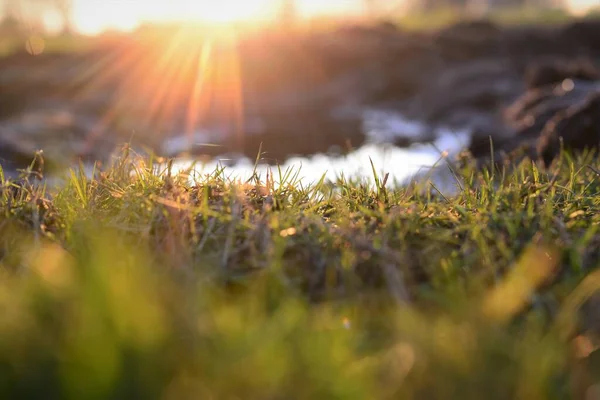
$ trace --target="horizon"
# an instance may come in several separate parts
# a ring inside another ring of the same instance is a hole
[[[71,18],[75,31],[88,35],[95,35],[109,30],[132,31],[145,23],[185,23],[192,22],[214,24],[225,24],[239,22],[261,24],[273,19],[277,12],[278,0],[222,0],[215,2],[208,0],[193,1],[187,0],[172,0],[168,2],[153,0],[126,0],[122,1],[84,0],[72,0]],[[364,10],[363,2],[359,0],[328,0],[326,4],[320,0],[295,0],[298,13],[303,19],[325,15],[334,15],[340,17],[360,15]],[[62,17],[53,8],[21,2],[18,13],[27,20],[37,19],[46,31],[53,33],[60,31],[64,26]]]
[[[278,0],[222,0],[218,2],[207,0],[194,1],[186,0],[172,0],[168,2],[153,0],[126,0],[122,1],[84,0],[72,0],[71,18],[75,31],[88,35],[94,35],[111,30],[130,32],[147,23],[180,23],[193,22],[213,24],[226,24],[236,22],[260,24],[273,20],[278,10]],[[320,0],[296,0],[297,11],[301,18],[312,18],[327,15],[344,18],[356,17],[365,12],[365,2],[361,0],[328,0],[326,4]],[[59,32],[64,26],[62,17],[52,7],[34,6],[22,1],[18,10],[26,19],[37,18],[44,29],[50,33]],[[598,5],[598,0],[566,0],[566,10],[576,15],[584,13]],[[391,5],[401,10],[406,0],[401,0]],[[40,19],[40,9],[43,14]]]

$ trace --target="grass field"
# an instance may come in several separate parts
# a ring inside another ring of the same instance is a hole
[[[152,162],[124,151],[114,165],[89,179],[77,170],[59,187],[46,190],[31,173],[16,181],[0,180],[0,398],[323,399],[450,398],[473,399],[562,399],[594,394],[598,387],[597,316],[594,293],[600,286],[600,276],[596,268],[600,259],[600,165],[592,153],[572,158],[566,153],[546,172],[525,161],[510,170],[476,171],[468,166],[452,169],[462,190],[454,197],[443,196],[429,185],[390,189],[376,172],[369,183],[348,180],[304,186],[298,179],[302,171],[277,171],[247,183],[228,180],[226,170],[195,179],[148,167]]]
[[[505,26],[520,25],[537,25],[541,26],[566,23],[573,20],[575,17],[567,11],[559,9],[542,9],[535,7],[515,7],[491,11],[487,17],[492,21]],[[417,13],[398,19],[399,26],[409,29],[437,29],[469,18],[463,14],[452,9],[444,9],[442,8],[436,11],[423,13]],[[592,18],[598,18],[597,12],[591,12],[585,17]]]

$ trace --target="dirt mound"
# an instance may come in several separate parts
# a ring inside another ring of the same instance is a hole
[[[580,102],[569,107],[558,113],[548,121],[543,130],[537,145],[538,154],[540,155],[546,165],[549,165],[559,154],[562,142],[565,149],[579,151],[592,148],[597,149],[600,145],[600,88],[590,92],[581,102]]]
[[[531,89],[540,87],[546,85],[561,83],[566,79],[573,79],[585,81],[595,81],[600,80],[600,70],[588,57],[573,60],[567,59],[562,59],[542,60],[539,62],[532,63],[526,72],[525,79],[527,87]]]
[[[509,107],[505,110],[504,120],[511,133],[505,137],[494,136],[495,159],[499,159],[524,147],[526,155],[534,159],[541,158],[547,165],[559,154],[561,139],[565,149],[579,151],[589,147],[597,147],[600,143],[600,79],[592,80],[594,69],[590,67],[584,74],[577,68],[560,68],[550,69],[550,73],[544,76],[545,84],[535,85],[521,96]],[[475,157],[489,157],[489,137],[471,141],[470,150]]]
[[[460,62],[489,57],[497,56],[503,51],[504,31],[493,22],[486,20],[477,20],[461,22],[450,26],[434,34],[434,43],[441,56],[445,61],[452,62]]]
[[[573,22],[567,25],[560,31],[560,35],[567,40],[581,52],[586,52],[590,54],[596,55],[600,54],[600,21],[596,19],[585,19]]]

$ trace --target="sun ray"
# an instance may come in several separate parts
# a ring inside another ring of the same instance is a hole
[[[168,91],[162,104],[159,120],[164,121],[173,120],[177,121],[180,119],[176,112],[176,108],[181,105],[183,97],[182,95],[189,86],[191,79],[187,79],[192,70],[195,59],[200,50],[197,46],[189,51],[181,60],[178,67],[174,68],[175,72]],[[179,125],[177,122],[175,125]]]
[[[84,99],[92,96],[112,79],[118,78],[119,72],[135,62],[137,52],[133,51],[128,53],[126,49],[123,48],[89,65],[83,70],[88,72],[81,75],[84,77],[79,80],[77,86],[80,88],[75,95],[75,99]],[[111,100],[112,104],[94,125],[89,133],[88,131],[82,150],[84,153],[89,152],[96,142],[104,133],[109,125],[114,121],[118,113],[119,108],[118,99]],[[106,71],[94,75],[93,79],[85,79],[90,75],[90,71],[97,71],[108,65],[111,61],[115,61],[114,65]],[[86,81],[88,82],[80,87],[80,84]]]
[[[192,144],[192,138],[194,130],[197,128],[196,125],[201,115],[203,116],[206,110],[206,102],[202,100],[207,99],[206,94],[206,83],[211,76],[212,72],[210,64],[213,46],[212,41],[206,41],[202,47],[201,53],[197,62],[197,69],[194,84],[188,105],[186,114],[185,133],[188,143],[188,149]]]
[[[315,52],[306,50],[304,37],[293,32],[265,36],[259,40],[249,39],[249,35],[243,37],[235,24],[210,26],[188,23],[179,23],[141,30],[94,61],[80,78],[84,81],[94,75],[86,84],[82,95],[89,95],[101,87],[104,92],[111,91],[113,98],[89,137],[89,147],[108,128],[122,127],[120,116],[125,115],[148,138],[159,143],[167,136],[184,135],[188,141],[188,150],[192,145],[193,133],[199,129],[208,129],[225,135],[219,140],[231,150],[244,152],[246,143],[245,117],[250,113],[263,113],[268,110],[269,103],[283,96],[289,99],[291,93],[304,94],[317,85],[323,84],[328,73],[318,61],[310,55]],[[214,11],[201,11],[217,20],[217,14],[230,12],[216,4]],[[236,13],[223,19],[237,19]],[[288,79],[295,75],[299,79]]]
[[[178,70],[181,60],[173,60],[172,53],[169,55],[165,54],[161,62],[161,70],[162,80],[159,84],[157,89],[150,99],[151,101],[148,111],[148,117],[152,118],[157,115],[157,113],[162,105],[165,98],[168,94],[175,76]],[[173,40],[173,52],[177,51],[177,47],[183,45],[183,41],[179,38]]]
[[[135,97],[140,95],[140,80],[127,78],[140,76],[129,71],[140,71],[144,69],[150,73],[152,69],[153,52],[147,53],[147,46],[126,44],[118,48],[88,67],[91,71],[97,71],[103,67],[110,66],[94,77],[77,95],[83,98],[93,95],[95,91],[105,88],[114,80],[119,82],[110,102],[111,106],[97,122],[87,136],[85,148],[89,150],[110,125],[116,121],[121,110],[130,109]],[[142,88],[146,80],[142,79]]]
[[[174,75],[177,69],[177,64],[180,62],[178,54],[183,51],[181,49],[185,44],[186,32],[184,28],[180,28],[168,42],[167,47],[158,58],[158,62],[149,59],[143,64],[145,72],[143,75],[146,82],[139,91],[141,95],[147,100],[147,105],[142,117],[145,125],[158,122],[157,115],[165,96],[167,95]]]
[[[95,90],[105,85],[113,79],[117,79],[125,71],[140,59],[143,54],[143,49],[136,46],[125,45],[115,50],[109,50],[109,53],[102,59],[96,62],[96,68],[91,68],[92,70],[110,65],[106,70],[104,70],[91,79],[86,90],[81,93],[83,96],[88,95]]]
[[[244,142],[243,130],[244,126],[244,109],[239,54],[236,47],[236,39],[232,38],[228,47],[228,51],[225,53],[223,70],[225,71],[224,76],[224,84],[225,102],[230,114],[227,116],[229,117],[234,141],[233,144],[235,149],[241,152],[243,150]]]

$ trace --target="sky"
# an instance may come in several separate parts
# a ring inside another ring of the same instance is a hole
[[[584,12],[594,7],[600,7],[600,0],[568,0],[569,5],[573,12]]]
[[[276,0],[132,0],[73,0],[73,13],[75,23],[78,29],[86,33],[94,33],[107,28],[132,29],[142,22],[146,21],[189,20],[201,20],[215,22],[234,19],[254,19],[267,18],[272,15],[275,9]],[[356,12],[361,9],[361,0],[297,0],[298,11],[304,15],[327,13]]]
[[[140,24],[146,21],[194,20],[207,22],[220,22],[234,20],[258,20],[272,17],[276,9],[276,4],[281,0],[71,0],[73,4],[73,18],[76,28],[83,33],[90,34],[95,34],[107,29],[129,30],[134,29]],[[324,14],[353,14],[363,10],[363,0],[296,0],[298,11],[305,16]],[[51,10],[47,10],[42,12],[44,25],[50,30],[60,30],[62,24],[60,16]],[[583,12],[592,7],[600,5],[600,0],[567,0],[572,12]],[[39,15],[41,9],[37,8],[29,9],[23,12]],[[378,0],[383,4],[410,0]],[[24,5],[32,2],[23,1]]]

